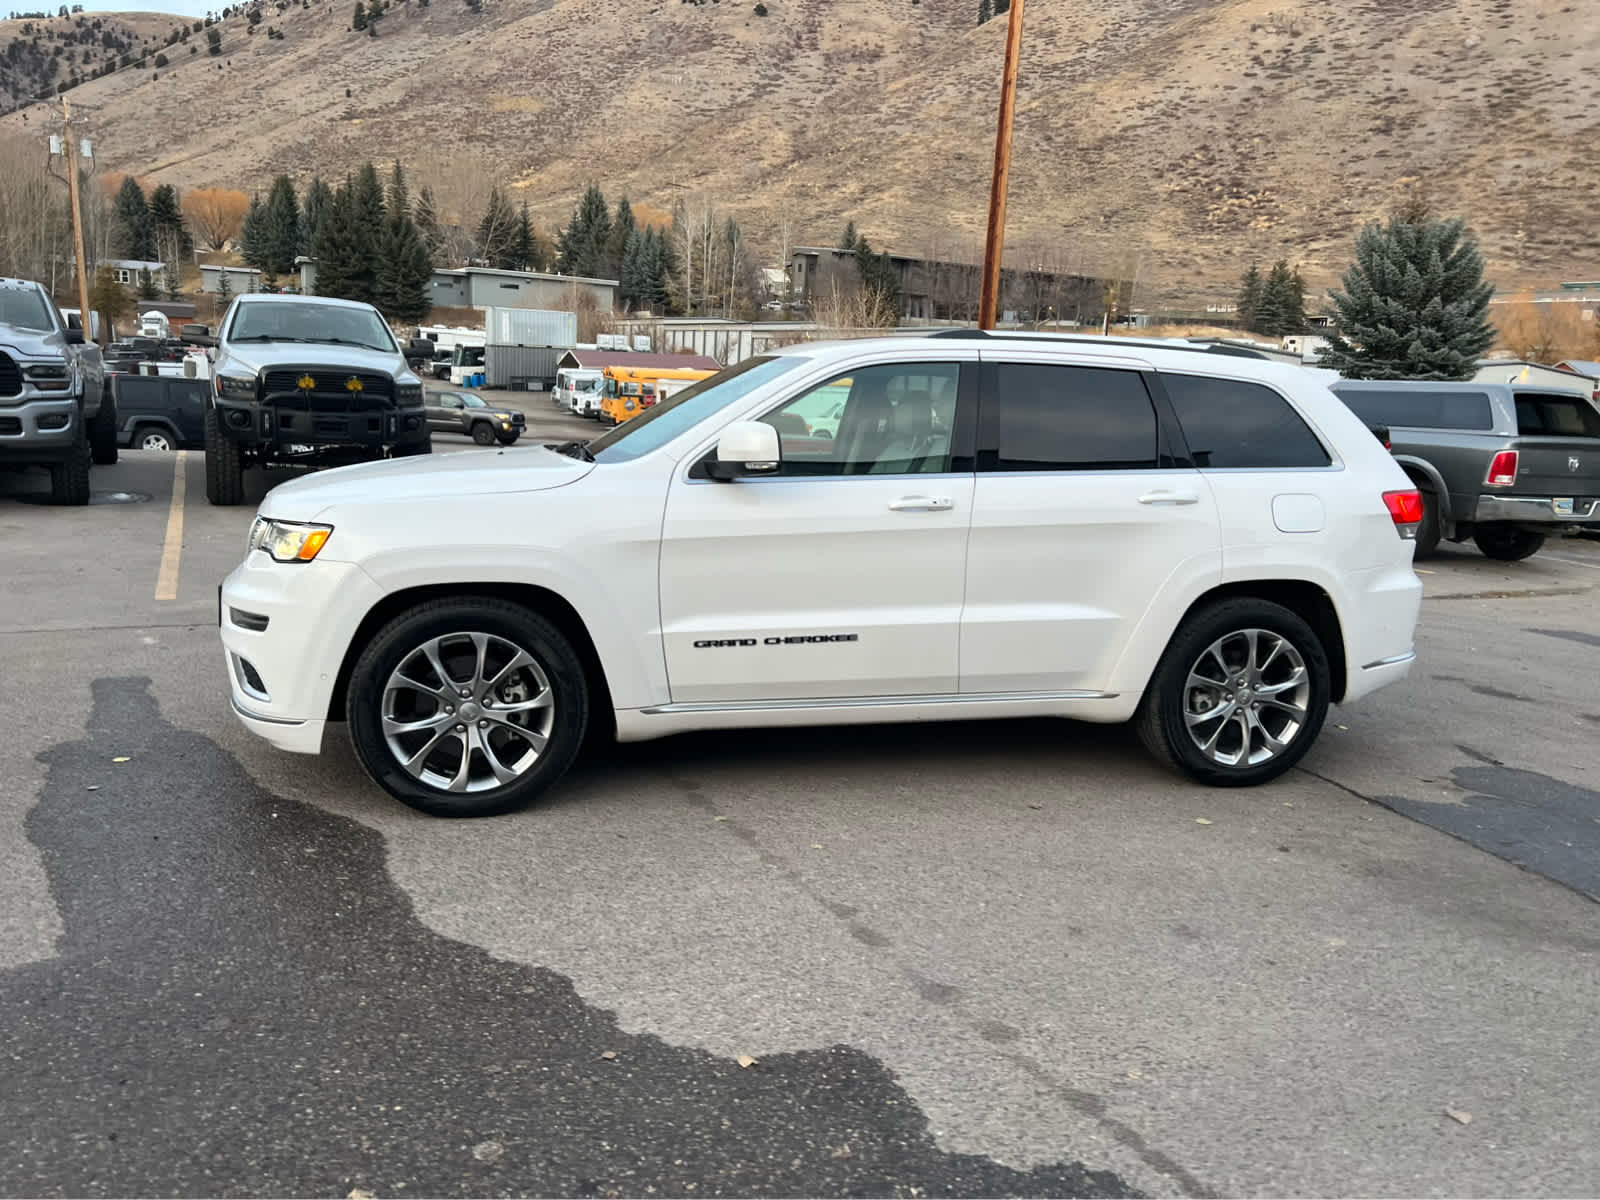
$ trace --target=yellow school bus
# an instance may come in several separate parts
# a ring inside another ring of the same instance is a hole
[[[657,402],[657,384],[692,382],[706,378],[715,373],[711,371],[673,368],[655,368],[608,366],[603,371],[603,396],[599,417],[604,424],[616,425],[639,415]]]

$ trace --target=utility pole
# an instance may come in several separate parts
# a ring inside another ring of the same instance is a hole
[[[979,329],[993,329],[996,323],[1003,252],[1004,232],[1016,89],[1021,43],[1024,0],[1011,0],[994,162],[988,227],[980,304]]]
[[[67,170],[76,260],[79,299],[85,341],[95,341],[93,313],[90,303],[90,292],[88,278],[88,262],[86,254],[81,211],[77,145],[72,132],[69,102],[63,92],[61,100],[64,129],[64,147]]]

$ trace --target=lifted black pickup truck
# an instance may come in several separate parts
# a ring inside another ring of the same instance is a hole
[[[1600,529],[1600,412],[1586,395],[1551,388],[1499,383],[1455,383],[1340,380],[1331,388],[1367,424],[1389,426],[1392,452],[1422,493],[1425,514],[1416,539],[1416,555],[1429,554],[1441,539],[1460,542],[1471,538],[1486,556],[1506,561],[1522,560],[1539,551],[1549,534],[1581,529]]]

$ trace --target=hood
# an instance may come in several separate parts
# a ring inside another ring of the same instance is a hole
[[[0,323],[0,349],[15,357],[62,359],[66,357],[66,340],[59,332],[27,329]]]
[[[419,381],[410,371],[402,355],[397,352],[370,350],[355,346],[289,342],[261,343],[229,343],[226,354],[230,364],[258,371],[286,366],[325,367],[382,373],[411,381]]]
[[[595,464],[557,454],[538,445],[494,452],[465,452],[394,459],[361,464],[314,473],[272,488],[261,505],[261,515],[286,520],[311,521],[331,506],[354,501],[367,504],[490,495],[547,490],[575,482],[594,469]]]

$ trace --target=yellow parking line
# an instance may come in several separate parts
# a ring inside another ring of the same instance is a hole
[[[172,493],[164,545],[154,598],[158,601],[172,601],[177,599],[183,535],[187,451],[179,450],[176,455]]]

